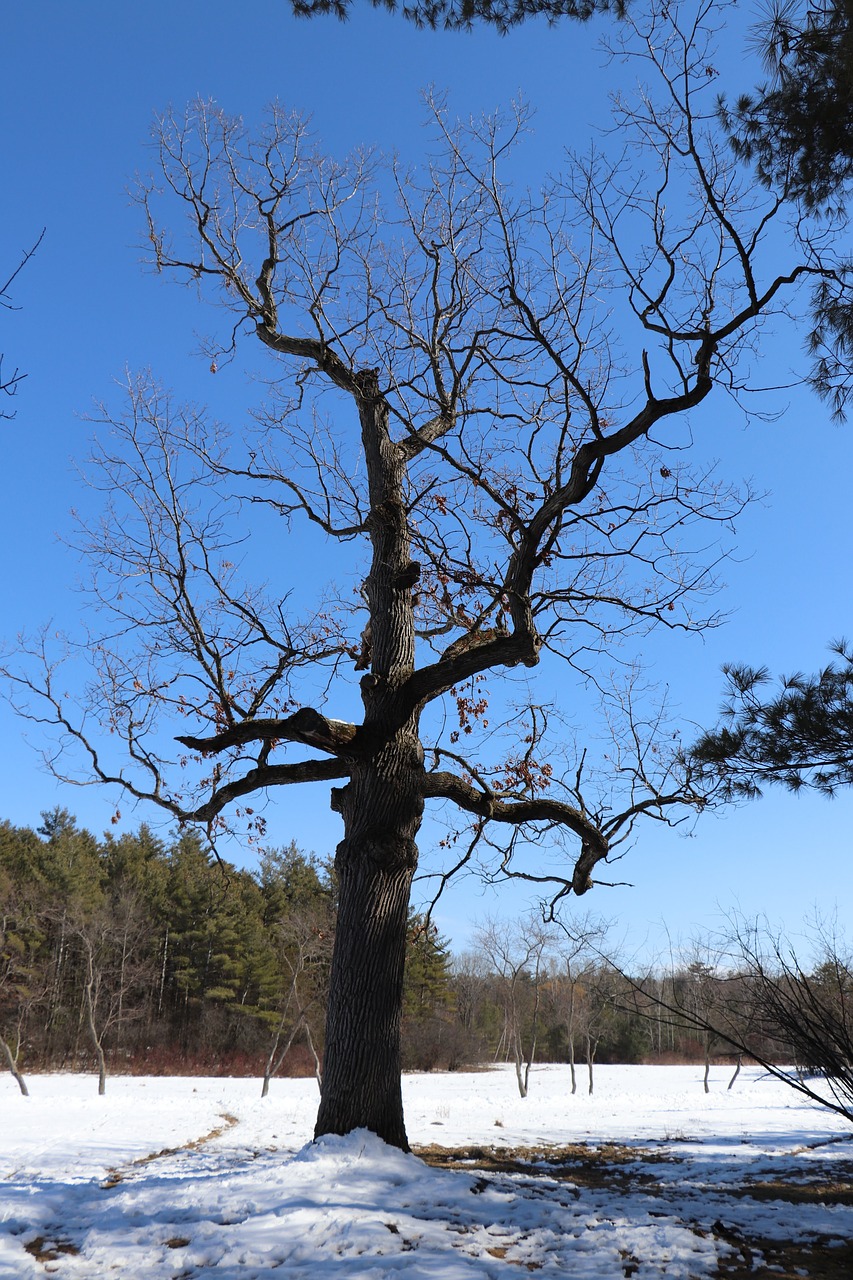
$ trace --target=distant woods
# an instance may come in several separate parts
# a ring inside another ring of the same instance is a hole
[[[218,860],[196,832],[187,830],[163,840],[144,824],[134,833],[96,838],[63,809],[53,809],[35,830],[0,821],[0,1060],[26,1092],[26,1073],[46,1069],[93,1070],[103,1093],[110,1073],[256,1075],[267,1087],[274,1074],[318,1075],[322,1072],[324,1022],[336,911],[336,885],[330,861],[290,846],[264,853],[251,871]],[[529,1073],[533,1062],[566,1062],[566,1093],[593,1092],[597,1062],[737,1061],[744,1052],[763,1060],[822,1067],[784,1024],[778,1009],[804,993],[813,1012],[822,1000],[831,1022],[853,992],[850,970],[838,953],[820,958],[813,971],[779,972],[784,953],[757,958],[754,934],[736,956],[694,949],[676,961],[629,976],[607,958],[607,928],[601,921],[577,914],[563,926],[534,912],[514,921],[485,921],[476,932],[471,950],[454,957],[434,925],[417,913],[410,914],[404,994],[403,1059],[408,1070],[452,1069],[492,1062],[514,1062],[521,1096],[532,1086]]]
[[[103,1091],[108,1072],[247,1074],[319,1074],[327,989],[336,911],[336,885],[331,864],[291,846],[263,854],[252,872],[218,860],[196,832],[187,830],[164,840],[143,824],[136,833],[97,839],[62,808],[45,813],[37,830],[0,822],[0,1060],[25,1084],[26,1069],[97,1069]],[[406,1016],[414,1044],[425,1024],[448,1016],[452,1005],[449,954],[434,930],[413,914],[409,927]]]
[[[64,809],[45,813],[38,831],[0,823],[0,1029],[9,1056],[33,1068],[85,1068],[94,1062],[101,1070],[245,1072],[262,1059],[283,1019],[317,1018],[327,972],[334,916],[334,887],[326,866],[292,847],[266,854],[253,874],[218,861],[196,833],[185,831],[164,842],[143,824],[135,834],[99,839],[79,828]]]

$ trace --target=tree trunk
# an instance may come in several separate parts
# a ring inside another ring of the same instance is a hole
[[[414,840],[392,839],[377,813],[375,834],[354,846],[346,838],[338,848],[339,906],[330,982],[321,1100],[314,1137],[330,1133],[345,1134],[358,1127],[368,1128],[389,1144],[409,1151],[402,1108],[400,1038],[403,976],[406,952],[409,896],[416,860]]]
[[[270,1081],[273,1075],[277,1073],[292,1045],[295,1038],[303,1023],[301,1015],[294,1024],[283,1048],[279,1054],[280,1037],[283,1030],[287,1010],[286,1008],[279,1025],[271,1051],[268,1058],[263,1078],[261,1098],[268,1097]]]
[[[169,928],[167,923],[165,930],[163,946],[163,954],[158,992],[157,1013],[158,1017],[161,1017],[162,1011],[167,970],[167,963],[169,947]]]
[[[528,1072],[523,1071],[523,1056],[520,1035],[516,1026],[513,1040],[514,1048],[514,1059],[517,1082],[520,1096],[522,1099],[526,1098],[528,1091],[528,1084],[527,1082]]]
[[[318,1089],[322,1092],[322,1085],[323,1081],[321,1061],[315,1047],[309,1023],[306,1018],[304,1021],[304,1031],[307,1044],[315,1065],[315,1078],[318,1085]]]
[[[575,991],[574,982],[572,982],[570,998],[569,1015],[567,1026],[567,1034],[569,1043],[571,1083],[571,1092],[574,1096],[577,1091],[575,1045],[574,1033],[575,1011]]]
[[[26,1083],[18,1067],[18,1058],[20,1050],[20,1039],[18,1044],[18,1048],[15,1054],[13,1054],[10,1046],[4,1037],[0,1035],[0,1046],[6,1058],[9,1069],[19,1088],[22,1095],[28,1098],[29,1092]]]
[[[368,1128],[389,1144],[409,1150],[402,1110],[400,1037],[410,889],[417,862],[416,836],[423,816],[423,750],[412,722],[391,736],[365,764],[354,765],[349,783],[332,797],[344,818],[346,836],[337,848],[335,864],[340,892],[330,982],[321,1099],[314,1137],[329,1133],[345,1134],[357,1128]]]
[[[522,1098],[527,1098],[529,1091],[529,1076],[532,1064],[534,1060],[538,1031],[538,1016],[540,999],[539,976],[538,967],[535,975],[536,989],[534,1007],[532,1019],[530,1049],[526,1058],[523,1076],[523,1090],[520,1065],[517,1065],[517,1072],[519,1080],[519,1087]],[[519,1045],[517,1053],[517,1060],[520,1064],[521,1052],[521,1041],[519,1032]]]
[[[412,585],[420,569],[410,561],[410,538],[404,499],[405,454],[390,438],[388,407],[379,391],[378,370],[363,370],[355,378],[370,501],[371,569],[362,589],[370,611],[370,670],[360,681],[365,716],[359,735],[363,747],[353,762],[348,784],[333,792],[332,805],[344,818],[344,837],[336,851],[339,903],[330,981],[321,1099],[314,1136],[368,1128],[390,1144],[408,1150],[402,1107],[400,1035],[410,889],[417,862],[416,840],[424,812],[424,753],[418,735],[419,708],[404,708],[400,694],[414,670],[415,636]]]
[[[743,1055],[738,1053],[737,1057],[735,1070],[727,1086],[727,1091],[730,1091],[734,1085],[737,1078],[741,1070]]]
[[[101,1036],[98,1032],[96,1022],[96,1006],[97,1002],[96,987],[97,978],[95,970],[95,958],[92,943],[84,939],[84,946],[86,947],[87,975],[84,987],[83,998],[87,1028],[94,1048],[98,1065],[99,1082],[98,1089],[99,1096],[105,1096],[106,1072],[106,1063]]]
[[[586,1035],[586,1053],[588,1073],[588,1095],[592,1097],[594,1090],[594,1059],[597,1046],[597,1041],[593,1041],[590,1035]]]
[[[265,1068],[261,1095],[264,1099],[268,1094],[271,1077],[278,1071],[302,1023],[303,1018],[301,1009],[298,1010],[299,1015],[292,1028],[284,1049],[279,1056],[279,1045],[293,998],[295,994],[298,981],[298,971],[293,973],[290,988],[284,1004]]]

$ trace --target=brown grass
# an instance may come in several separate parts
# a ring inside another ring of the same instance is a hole
[[[39,1236],[24,1245],[24,1249],[37,1261],[43,1264],[59,1260],[62,1255],[71,1255],[75,1256],[79,1254],[79,1249],[71,1242],[62,1238],[43,1236]]]

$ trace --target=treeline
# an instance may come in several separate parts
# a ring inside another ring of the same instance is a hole
[[[768,1015],[759,980],[749,967],[733,968],[708,952],[685,956],[665,967],[657,965],[635,975],[625,972],[609,952],[608,925],[591,917],[575,917],[567,928],[558,921],[546,922],[535,912],[515,921],[491,921],[476,932],[474,950],[454,962],[454,989],[457,1017],[478,1047],[480,1057],[514,1062],[520,1095],[526,1096],[532,1062],[568,1062],[571,1093],[581,1088],[593,1093],[595,1063],[705,1063],[705,1088],[712,1061],[731,1061],[737,1071],[745,1055],[763,1062],[798,1062],[802,1059],[782,1020]]]
[[[103,1090],[107,1072],[256,1074],[267,1082],[277,1072],[321,1075],[327,986],[336,915],[336,888],[332,864],[291,846],[262,854],[254,871],[221,862],[193,830],[162,840],[143,824],[136,833],[97,839],[61,808],[45,813],[37,830],[0,823],[0,1052],[23,1088],[27,1070],[95,1068]],[[490,922],[479,929],[472,950],[454,958],[434,927],[415,913],[410,918],[403,1023],[404,1068],[450,1070],[495,1061],[514,1062],[521,1094],[525,1094],[532,1062],[568,1062],[572,1090],[594,1088],[594,1063],[706,1061],[747,1051],[770,1061],[793,1061],[803,1056],[772,1008],[761,1010],[755,974],[746,964],[739,973],[697,957],[632,978],[606,959],[607,929],[589,918],[575,919],[570,931],[533,914],[514,922]]]
[[[2,967],[0,974],[3,1050],[12,1066],[24,1062],[31,1069],[83,1067],[94,1057],[99,1067],[141,1070],[216,1069],[223,1049],[236,1067],[244,1054],[258,1051],[256,1029],[273,1015],[283,979],[283,955],[273,923],[283,894],[321,904],[330,896],[311,861],[273,854],[257,877],[217,864],[195,833],[185,832],[166,844],[143,825],[136,834],[99,840],[78,826],[65,810],[45,812],[39,831],[0,824],[0,880]]]
[[[0,823],[0,1051],[12,1071],[97,1067],[103,1083],[107,1070],[158,1073],[319,1073],[327,986],[335,924],[336,890],[331,865],[292,846],[262,854],[256,871],[243,870],[218,859],[194,830],[164,841],[143,824],[136,833],[98,839],[80,827],[65,809],[43,813],[38,830]],[[450,959],[436,932],[412,915],[406,981],[406,1020],[418,1028],[451,1016]]]

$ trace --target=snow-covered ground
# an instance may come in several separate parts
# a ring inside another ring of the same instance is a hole
[[[566,1067],[534,1068],[529,1098],[520,1100],[511,1070],[407,1076],[404,1083],[409,1138],[414,1147],[453,1151],[453,1167],[439,1167],[386,1147],[367,1131],[310,1144],[318,1093],[314,1080],[275,1080],[265,1101],[255,1079],[111,1078],[106,1098],[98,1098],[93,1077],[50,1075],[30,1078],[31,1098],[23,1099],[9,1076],[0,1079],[0,1278],[20,1280],[30,1277],[253,1280],[264,1276],[373,1280],[478,1280],[530,1273],[584,1280],[714,1277],[737,1263],[756,1275],[781,1275],[772,1242],[819,1243],[825,1256],[846,1256],[853,1233],[852,1195],[822,1197],[822,1186],[847,1187],[853,1179],[853,1127],[755,1070],[744,1070],[730,1093],[724,1068],[712,1074],[712,1091],[705,1096],[697,1067],[598,1067],[595,1096],[569,1094]],[[811,1276],[808,1262],[783,1274]]]

